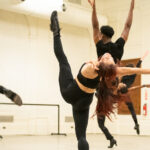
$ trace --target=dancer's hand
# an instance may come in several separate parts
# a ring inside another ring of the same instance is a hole
[[[148,49],[142,57],[141,56],[141,61],[143,61],[148,54],[149,53]]]
[[[132,0],[131,3],[131,9],[134,9],[134,0]]]
[[[93,9],[95,6],[95,0],[88,0],[88,1]]]
[[[150,88],[150,84],[144,84],[143,87]]]

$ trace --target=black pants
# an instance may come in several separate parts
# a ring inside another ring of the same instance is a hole
[[[0,93],[3,94],[5,93],[3,92],[7,89],[5,88],[4,87],[0,85]]]
[[[73,78],[73,77],[70,66],[68,62],[67,58],[64,53],[63,50],[60,38],[61,37],[58,36],[54,37],[54,51],[57,59],[59,63],[59,82],[61,94],[64,99],[66,102],[71,104],[72,106],[73,116],[75,123],[75,131],[78,142],[78,150],[89,150],[89,146],[87,141],[86,138],[86,131],[88,122],[89,114],[89,107],[91,103],[93,98],[93,94],[89,94],[84,92],[80,90],[77,84]]]
[[[138,124],[138,123],[135,111],[133,105],[133,103],[131,102],[126,102],[126,104],[131,114],[134,121],[135,125]]]
[[[113,139],[113,137],[110,133],[109,131],[105,126],[105,116],[101,116],[100,118],[97,118],[98,124],[100,128],[104,134],[107,140],[109,140]]]
[[[113,139],[113,137],[105,126],[105,116],[101,116],[100,118],[97,118],[98,124],[100,128],[106,137],[108,141],[109,140]],[[138,123],[135,111],[134,112],[134,108],[132,102],[126,102],[126,104],[131,114],[135,124],[139,124]]]

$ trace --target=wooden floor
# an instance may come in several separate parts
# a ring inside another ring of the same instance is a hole
[[[3,139],[0,140],[0,150],[77,150],[77,144],[76,139],[74,134],[69,134],[71,135],[63,136],[4,136]],[[118,146],[111,149],[122,150],[150,150],[150,136],[118,136],[116,135],[115,137],[117,141]],[[109,145],[109,141],[108,141],[105,139],[103,134],[88,134],[87,137],[88,140],[90,145],[90,150],[108,150],[107,146]]]

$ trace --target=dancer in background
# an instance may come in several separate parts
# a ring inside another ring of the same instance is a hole
[[[97,17],[96,10],[95,0],[88,0],[88,1],[92,7],[93,11],[92,12],[92,16],[93,34],[94,42],[95,42],[97,50],[97,56],[100,57],[105,53],[107,52],[111,54],[114,59],[115,63],[119,63],[120,59],[121,60],[124,50],[124,45],[128,38],[129,33],[131,26],[133,18],[134,2],[134,0],[131,0],[131,3],[130,8],[126,22],[122,33],[120,38],[114,43],[111,41],[113,34],[114,36],[114,31],[112,27],[108,26],[102,26],[99,32],[99,25]],[[110,135],[108,131],[104,126],[105,118],[105,116],[101,116],[101,119],[98,119],[98,123],[103,132],[106,132],[106,138],[110,140],[110,149],[116,142],[116,140],[111,136],[107,136]],[[136,129],[138,134],[139,134],[139,128],[133,106],[131,102],[126,102],[127,105],[132,115],[136,125],[135,128]],[[129,80],[128,82],[130,82]]]
[[[105,53],[110,53],[112,56],[116,64],[118,60],[119,61],[120,61],[123,55],[124,49],[124,45],[128,38],[129,32],[132,24],[133,16],[134,4],[134,0],[131,0],[130,10],[129,11],[127,19],[125,23],[124,28],[121,34],[121,38],[120,36],[114,43],[110,40],[112,40],[112,36],[114,35],[114,31],[112,27],[107,25],[100,28],[99,29],[99,24],[96,11],[96,7],[95,0],[88,0],[92,8],[92,19],[93,33],[93,37],[97,50],[97,54],[98,58],[104,54]]]
[[[11,90],[7,89],[3,86],[0,85],[0,93],[4,95],[9,98],[12,102],[19,106],[23,105],[22,104],[22,100],[20,96]],[[3,138],[0,134],[0,138],[2,139]]]
[[[108,141],[109,139],[110,141],[110,146],[108,146],[108,148],[112,148],[116,143],[117,145],[117,141],[114,138],[110,133],[108,129],[106,128],[105,123],[105,116],[100,116],[102,117],[97,117],[98,124],[100,128],[106,137]],[[138,122],[134,108],[133,104],[130,98],[130,93],[129,96],[127,99],[127,100],[124,101],[128,108],[131,114],[134,121],[135,125],[134,129],[136,130],[137,134],[140,134],[140,131]],[[122,77],[120,82],[125,84],[129,90],[130,86],[131,87],[135,80],[136,76],[136,74],[132,74],[134,75],[127,75]],[[141,58],[138,62],[136,66],[136,67],[140,67],[142,62],[147,55],[148,53],[146,52],[142,58],[141,56]],[[117,86],[119,82],[119,80],[116,80],[116,81],[112,83]],[[127,67],[134,67],[134,65],[132,64],[128,64]],[[137,88],[141,88],[145,86],[140,86]]]
[[[20,96],[11,90],[8,89],[3,86],[0,86],[0,93],[6,96],[7,97],[13,102],[17,105],[20,106],[22,105],[22,100]]]

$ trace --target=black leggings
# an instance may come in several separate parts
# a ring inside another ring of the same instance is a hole
[[[4,94],[4,93],[6,89],[2,86],[0,84],[0,93],[3,94]]]
[[[105,126],[105,116],[101,116],[100,118],[97,118],[98,124],[100,128],[106,137],[108,141],[109,140],[113,139],[113,137]],[[138,123],[135,111],[134,112],[134,108],[132,102],[126,102],[126,104],[131,114],[134,121],[135,125],[138,124]]]
[[[134,121],[135,125],[138,124],[137,118],[136,115],[132,102],[126,102],[126,104],[131,114]]]
[[[97,118],[98,124],[100,128],[106,137],[108,141],[109,140],[113,139],[113,137],[105,126],[105,116],[101,116],[100,118]]]
[[[78,150],[89,150],[89,145],[86,139],[86,131],[88,122],[89,114],[89,106],[91,103],[93,98],[93,94],[88,94],[80,90],[75,81],[73,78],[73,77],[70,66],[68,62],[67,58],[64,53],[63,50],[60,38],[59,36],[55,36],[54,39],[54,51],[57,59],[59,63],[59,69],[60,67],[59,74],[59,82],[61,94],[64,99],[66,102],[71,104],[72,106],[73,116],[75,124],[75,131],[78,142]]]

